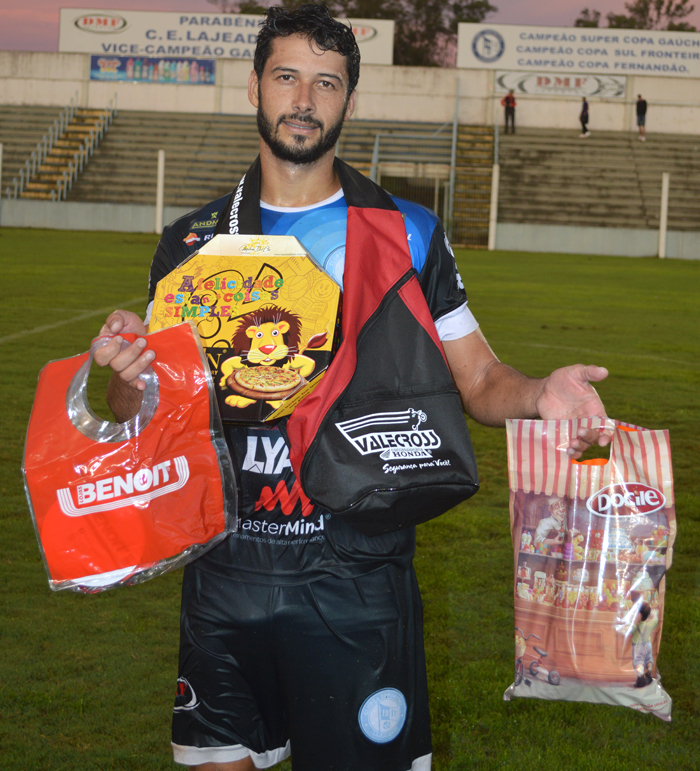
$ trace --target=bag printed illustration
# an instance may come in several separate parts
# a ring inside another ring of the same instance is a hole
[[[588,419],[576,421],[507,420],[511,531],[514,546],[515,678],[503,698],[525,697],[623,705],[671,721],[671,699],[662,686],[656,664],[662,633],[666,570],[671,566],[676,523],[668,431],[646,429],[608,419]],[[610,459],[571,461],[565,450],[581,426],[611,431]]]
[[[139,414],[125,423],[113,423],[97,418],[87,403],[87,383],[94,352],[110,338],[95,339],[89,353],[50,363],[41,371],[26,439],[23,468],[27,498],[52,589],[97,592],[122,584],[134,584],[189,562],[222,539],[235,526],[236,508],[235,478],[214,399],[211,377],[199,339],[189,323],[148,335],[149,346],[157,357],[142,377],[147,384]],[[126,347],[136,336],[123,335]]]

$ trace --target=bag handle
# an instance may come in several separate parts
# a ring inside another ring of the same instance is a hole
[[[633,433],[645,430],[640,427],[629,424],[622,423],[609,418],[594,418],[590,419],[582,419],[579,423],[586,422],[590,424],[588,427],[601,429],[603,434],[607,434],[611,437],[610,450],[610,456],[607,458],[595,458],[583,460],[577,460],[571,459],[570,464],[577,466],[606,466],[610,461],[615,450],[615,445],[618,440],[618,432],[622,432]]]
[[[102,420],[92,410],[87,399],[87,383],[95,352],[110,342],[113,336],[102,336],[93,340],[87,359],[72,378],[66,394],[66,408],[69,419],[75,428],[90,440],[97,442],[124,442],[140,434],[147,426],[156,412],[159,401],[159,384],[157,375],[150,365],[139,377],[146,383],[139,412],[129,420],[123,423],[118,423]],[[123,339],[122,350],[129,346],[133,340]],[[122,335],[122,337],[135,339],[135,335]]]

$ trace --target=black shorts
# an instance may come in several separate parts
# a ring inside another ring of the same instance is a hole
[[[173,722],[173,747],[176,762],[191,765],[207,762],[230,762],[250,755],[258,768],[267,768],[284,759],[291,752],[294,771],[336,771],[351,769],[366,771],[429,771],[431,750],[426,671],[423,646],[421,602],[414,571],[390,565],[355,578],[327,577],[307,584],[272,586],[247,584],[203,572],[195,564],[184,570],[179,675]]]

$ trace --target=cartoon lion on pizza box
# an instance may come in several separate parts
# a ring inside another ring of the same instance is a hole
[[[300,352],[302,320],[297,315],[275,306],[267,306],[242,317],[231,341],[232,349],[236,353],[222,363],[219,388],[223,390],[227,388],[237,393],[225,397],[225,404],[239,408],[243,408],[263,399],[276,410],[282,401],[301,387],[316,368],[316,361]],[[307,341],[305,350],[320,348],[328,340],[325,332],[313,336]]]

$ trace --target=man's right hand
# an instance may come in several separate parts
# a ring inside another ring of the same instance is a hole
[[[147,329],[139,316],[133,312],[122,310],[115,310],[107,319],[100,331],[100,336],[114,336],[111,341],[96,352],[94,358],[96,363],[100,366],[109,366],[123,383],[138,391],[143,391],[146,387],[146,383],[139,377],[155,358],[155,353],[151,350],[146,350],[147,342],[142,336],[147,334]],[[131,345],[122,350],[122,333],[140,335]]]
[[[155,359],[155,353],[151,350],[147,350],[147,341],[142,336],[147,334],[148,330],[138,315],[129,311],[117,310],[108,317],[100,332],[100,336],[114,336],[107,344],[96,351],[94,359],[99,366],[109,366],[114,371],[107,390],[107,401],[118,422],[126,422],[135,416],[140,408],[146,383],[139,377]],[[121,333],[140,335],[134,342],[122,350],[123,337]]]

